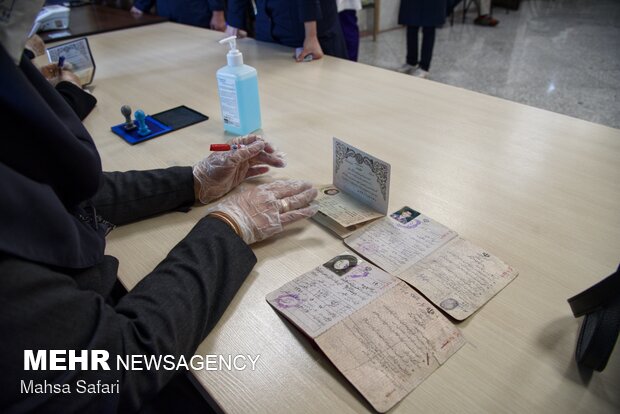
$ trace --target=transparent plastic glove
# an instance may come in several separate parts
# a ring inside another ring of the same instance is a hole
[[[34,55],[36,57],[46,54],[46,48],[42,38],[35,34],[26,41],[25,48],[31,51]]]
[[[285,167],[286,163],[284,157],[284,153],[277,151],[276,147],[265,139],[262,135],[251,134],[249,135],[236,137],[231,140],[229,144],[243,145],[247,145],[257,140],[261,140],[265,142],[264,152],[278,158],[284,165]]]
[[[316,60],[320,59],[325,55],[316,36],[313,37],[306,37],[303,44],[303,49],[296,58],[297,62],[303,62],[305,57],[312,54],[312,60]]]
[[[260,137],[255,135],[234,138],[230,144],[241,144],[246,147],[240,149],[222,152],[215,152],[193,166],[193,174],[195,179],[197,200],[206,204],[226,194],[245,179],[266,173],[270,166],[280,168],[285,166],[285,162],[281,155],[277,154],[272,145],[266,142]]]
[[[67,81],[72,83],[81,88],[82,87],[80,79],[72,72],[70,66],[68,65],[62,69],[59,69],[57,63],[50,63],[50,64],[43,66],[39,69],[43,76],[53,85],[51,86],[56,86],[59,82],[63,81]]]
[[[132,6],[132,8],[130,10],[130,14],[134,17],[141,17],[144,13],[143,11],[134,6]]]
[[[239,225],[243,240],[248,244],[263,240],[281,231],[285,225],[314,215],[318,209],[317,205],[310,206],[309,203],[317,197],[317,190],[308,182],[296,180],[281,180],[261,185],[249,190],[234,194],[224,199],[209,209],[209,212],[218,211],[228,214]]]
[[[235,27],[227,25],[225,31],[224,29],[224,33],[228,36],[235,36],[239,39],[247,37],[247,33],[245,30],[239,29]]]

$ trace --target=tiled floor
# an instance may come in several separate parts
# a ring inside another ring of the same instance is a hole
[[[620,129],[620,0],[523,0],[518,12],[495,8],[494,13],[501,23],[495,28],[474,26],[472,21],[476,16],[475,6],[471,8],[463,25],[461,5],[457,6],[453,27],[448,22],[438,31],[430,74],[433,80],[564,114]],[[362,38],[360,49],[360,62],[392,69],[404,64],[406,51],[405,29],[397,29],[380,34],[376,42],[370,37]]]

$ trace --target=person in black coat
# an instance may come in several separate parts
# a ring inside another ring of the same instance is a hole
[[[221,31],[226,30],[226,22],[224,14],[225,4],[224,0],[135,0],[133,6],[130,11],[133,15],[139,16],[148,11],[156,4],[158,15],[165,17],[174,22]]]
[[[407,53],[406,62],[399,70],[400,72],[413,74],[419,77],[426,78],[430,69],[435,39],[435,28],[442,26],[445,22],[447,5],[446,0],[401,0],[398,20],[399,24],[407,26]],[[418,34],[422,27],[422,44],[421,55],[418,54]]]
[[[263,173],[270,166],[283,167],[283,160],[276,156],[269,144],[255,136],[234,139],[247,146],[234,152],[215,153],[196,164],[157,170],[102,173],[100,157],[93,141],[73,110],[22,53],[26,33],[20,45],[17,34],[19,27],[28,31],[38,10],[25,0],[16,0],[0,25],[0,121],[4,130],[0,145],[0,332],[0,412],[134,412],[166,406],[162,398],[175,398],[168,384],[177,384],[186,372],[162,370],[127,370],[114,364],[116,357],[170,355],[189,358],[219,319],[257,260],[248,245],[281,231],[285,224],[313,215],[316,209],[307,205],[316,195],[310,184],[290,180],[261,185],[218,200],[195,226],[148,275],[127,294],[117,278],[119,260],[104,254],[106,234],[116,226],[188,207],[197,201],[207,203],[218,199],[247,177]],[[25,370],[25,350],[95,350],[109,352],[111,370],[70,369],[50,370]],[[79,382],[118,385],[117,391],[102,394],[77,392]],[[180,411],[187,412],[187,396],[173,403]],[[32,391],[31,382],[42,386],[45,392]],[[45,391],[52,388],[69,389],[70,393]]]
[[[297,61],[303,61],[306,56],[311,55],[313,59],[320,59],[324,54],[342,58],[347,58],[346,46],[340,25],[337,8],[336,0],[256,0],[256,9],[255,31],[257,40],[277,43],[294,48],[304,48],[297,56]],[[234,35],[239,35],[239,29],[246,29],[245,13],[250,0],[228,0],[227,15],[228,26],[227,33]]]
[[[59,69],[57,63],[52,63],[39,68],[42,74],[55,88],[65,100],[81,120],[85,119],[95,106],[98,100],[91,94],[83,89],[80,79],[69,69]],[[39,36],[35,34],[27,40],[23,54],[29,59],[33,59],[46,53],[46,48],[44,42]]]

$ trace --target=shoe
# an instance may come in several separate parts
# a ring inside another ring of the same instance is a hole
[[[475,26],[476,25],[493,27],[497,25],[499,22],[498,20],[487,14],[487,15],[478,16],[474,21]]]
[[[419,68],[416,68],[412,74],[414,76],[420,78],[425,79],[429,78],[429,72],[418,67]]]
[[[410,74],[420,67],[417,65],[411,65],[407,63],[406,63],[400,67],[396,69],[397,72],[402,73]]]

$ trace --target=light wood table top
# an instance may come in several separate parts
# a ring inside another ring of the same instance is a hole
[[[332,182],[332,139],[333,135],[392,164],[391,211],[406,204],[457,231],[460,235],[489,250],[520,271],[519,276],[476,314],[458,325],[469,343],[392,410],[399,413],[513,413],[618,412],[620,408],[620,352],[617,348],[604,373],[595,373],[585,386],[574,363],[574,349],[580,321],[573,318],[566,300],[614,271],[620,257],[620,130],[393,72],[329,57],[312,63],[295,64],[291,49],[244,39],[238,43],[246,63],[258,69],[264,135],[287,154],[288,168],[270,173],[263,181],[279,178],[304,178],[318,185]],[[191,164],[208,154],[209,143],[225,142],[214,74],[225,62],[226,48],[217,45],[220,33],[169,23],[90,36],[91,47],[98,65],[93,91],[100,102],[85,123],[97,143],[106,170],[146,169]],[[258,262],[218,325],[198,349],[197,354],[260,354],[256,371],[201,371],[195,375],[225,411],[235,413],[341,413],[364,412],[372,409],[311,342],[273,310],[263,298],[269,292],[345,250],[345,244],[312,221],[305,221],[254,247]],[[204,214],[204,208],[194,208],[189,214],[173,213],[116,229],[109,237],[107,253],[120,258],[120,278],[130,288],[148,273]],[[123,103],[151,114],[183,104],[209,115],[210,120],[132,147],[110,132],[110,126],[124,122],[119,109]]]

